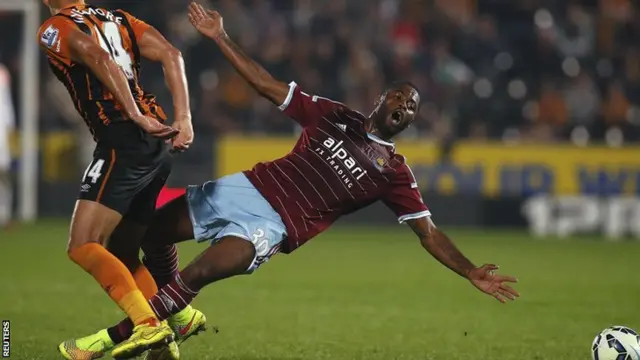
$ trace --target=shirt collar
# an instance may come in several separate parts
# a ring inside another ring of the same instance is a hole
[[[74,7],[81,6],[85,6],[86,4],[79,1],[74,3],[73,3],[61,8],[60,10],[68,9]]]
[[[395,149],[395,144],[392,142],[385,141],[381,139],[375,135],[371,134],[372,133],[367,133],[367,135],[369,139],[382,145],[392,147],[390,148]]]

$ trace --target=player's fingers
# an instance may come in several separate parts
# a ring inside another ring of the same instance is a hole
[[[512,296],[519,297],[520,295],[520,293],[516,290],[509,286],[505,284],[500,285],[500,289],[508,293],[514,295]]]
[[[196,20],[199,20],[203,18],[205,16],[204,15],[201,11],[201,7],[198,3],[194,2],[191,2],[189,10],[192,15],[193,15]]]
[[[163,139],[170,139],[178,135],[179,134],[179,130],[169,127],[165,127],[165,128],[157,132],[153,133],[154,136]]]
[[[190,12],[188,15],[189,20],[194,27],[198,28],[200,21],[195,14]]]
[[[517,283],[518,281],[518,279],[516,277],[504,275],[498,275],[496,279],[497,280],[503,282]]]
[[[207,17],[206,11],[205,10],[202,6],[201,4],[197,4],[196,6],[198,10],[199,15],[203,18]]]
[[[511,300],[515,300],[516,298],[516,296],[505,290],[501,288],[501,289],[498,290],[498,293],[504,298]]]
[[[493,297],[502,303],[506,303],[506,301],[504,297],[498,292],[497,292],[493,294]]]
[[[179,139],[177,139],[181,136],[176,136],[178,137],[173,138],[172,143],[172,147],[175,149],[181,149],[185,148],[186,145],[185,142]]]
[[[483,267],[486,271],[495,271],[499,269],[499,266],[494,264],[484,264]]]
[[[193,1],[189,4],[189,8],[188,10],[190,15],[193,15],[195,17],[197,14],[197,5],[195,1]]]

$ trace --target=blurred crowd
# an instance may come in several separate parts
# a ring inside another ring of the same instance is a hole
[[[203,4],[219,11],[223,15],[227,32],[247,53],[266,67],[274,76],[287,82],[294,80],[308,92],[339,100],[365,113],[370,111],[376,96],[389,81],[410,80],[420,88],[423,101],[419,118],[405,136],[425,138],[552,142],[569,140],[577,143],[600,140],[614,146],[640,140],[640,20],[637,5],[629,0],[222,0],[217,1],[203,0]],[[225,61],[212,43],[202,39],[188,23],[184,0],[155,0],[152,7],[148,1],[104,1],[91,3],[126,9],[155,26],[183,52],[187,64],[193,101],[195,129],[217,135],[228,133],[291,134],[298,130],[277,109],[258,97]],[[68,126],[70,117],[56,92],[64,91],[54,84],[47,84],[44,105],[59,111],[42,111],[43,123],[53,126]],[[146,66],[143,81],[146,87],[156,93],[164,104],[171,103],[159,67]],[[49,72],[43,72],[45,84],[50,82]]]

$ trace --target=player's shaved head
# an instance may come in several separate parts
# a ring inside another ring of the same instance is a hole
[[[394,90],[401,89],[404,87],[409,87],[413,89],[419,94],[419,91],[417,87],[410,81],[396,81],[386,86],[382,94],[382,96],[386,95],[389,91]]]

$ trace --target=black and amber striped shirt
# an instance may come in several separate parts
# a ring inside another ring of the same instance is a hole
[[[70,31],[80,30],[93,38],[112,58],[122,69],[129,82],[130,89],[139,108],[143,114],[152,116],[162,121],[166,120],[166,115],[154,96],[144,91],[139,82],[141,57],[138,42],[144,33],[151,26],[122,10],[111,10],[84,4],[77,4],[63,9],[57,14],[49,18],[40,28],[38,41],[42,49],[46,52],[50,67],[57,78],[66,86],[77,110],[84,119],[99,147],[148,151],[153,151],[162,147],[163,142],[146,134],[123,114],[123,108],[115,100],[113,95],[85,65],[73,61],[66,39]]]

